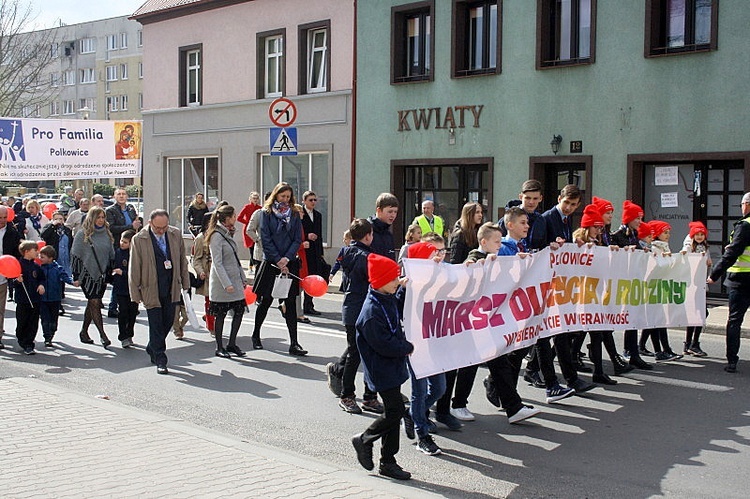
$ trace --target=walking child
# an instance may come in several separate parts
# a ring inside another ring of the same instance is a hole
[[[57,253],[53,246],[47,245],[42,248],[39,252],[39,257],[43,274],[45,293],[41,296],[40,311],[40,315],[45,347],[50,348],[54,347],[52,341],[58,328],[58,321],[61,309],[63,286],[65,283],[73,285],[74,283],[70,274],[55,260]]]
[[[16,280],[15,285],[16,319],[17,323],[16,334],[19,345],[23,350],[24,355],[35,355],[35,340],[39,325],[41,296],[46,292],[43,283],[43,272],[41,266],[34,261],[38,256],[38,244],[34,241],[23,240],[19,245],[21,270],[21,274]]]
[[[333,279],[336,274],[341,268],[343,257],[346,249],[352,241],[351,231],[347,229],[343,234],[343,245],[340,249],[333,266],[332,266],[329,278],[329,283]],[[339,291],[343,293],[346,289],[346,282],[347,278],[346,273],[342,273],[342,279],[339,287]]]
[[[138,310],[138,303],[132,301],[130,295],[128,283],[128,272],[130,253],[130,246],[131,240],[135,233],[131,228],[121,234],[118,248],[115,253],[115,262],[113,272],[113,281],[112,283],[118,305],[119,312],[118,317],[118,338],[121,342],[123,348],[133,347],[134,327]]]
[[[707,255],[707,265],[710,270],[712,264],[707,237],[707,228],[701,221],[689,222],[689,233],[684,243],[683,250],[689,253],[699,253]],[[700,347],[699,338],[703,328],[700,326],[687,327],[683,353],[686,355],[692,355],[698,357],[706,357],[707,355]]]
[[[664,362],[681,359],[684,356],[674,353],[669,345],[668,332],[666,327],[655,328],[650,330],[654,344],[655,351],[655,360],[658,362]],[[650,224],[654,232],[654,239],[651,245],[651,250],[658,255],[662,255],[667,256],[672,254],[668,242],[670,238],[671,230],[671,226],[666,222],[659,220],[653,220]]]

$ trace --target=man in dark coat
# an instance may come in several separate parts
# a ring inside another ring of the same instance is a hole
[[[315,208],[317,201],[317,195],[312,191],[305,191],[303,195],[304,208],[303,210],[302,225],[306,238],[309,243],[309,247],[305,249],[308,271],[308,275],[321,275],[321,261],[323,257],[322,214]],[[313,297],[305,293],[303,307],[303,313],[311,315],[321,315],[314,307]],[[329,276],[325,274],[323,277],[328,280]]]
[[[8,215],[8,209],[4,206],[0,206],[0,253],[4,255],[10,255],[17,258],[21,256],[19,252],[20,236],[14,227],[12,223],[9,224],[7,219]],[[5,348],[1,341],[4,330],[4,321],[8,289],[8,282],[5,276],[0,275],[0,349]]]
[[[115,204],[105,209],[105,212],[107,221],[114,240],[115,252],[119,247],[119,243],[122,233],[129,229],[133,230],[137,233],[142,227],[142,222],[139,218],[133,206],[127,203],[128,196],[126,190],[122,188],[117,188],[114,193]],[[117,300],[113,289],[108,309],[108,317],[113,318],[117,318]]]

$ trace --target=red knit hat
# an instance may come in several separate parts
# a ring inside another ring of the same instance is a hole
[[[640,240],[644,240],[648,237],[654,237],[654,232],[651,223],[647,222],[642,222],[638,228],[638,237]]]
[[[703,233],[707,238],[708,232],[706,227],[701,221],[689,222],[689,236],[692,240],[697,233]]]
[[[408,247],[407,254],[408,258],[425,259],[429,259],[432,255],[437,249],[432,243],[426,242],[418,242],[413,244]]]
[[[652,226],[654,238],[658,237],[667,230],[671,230],[671,227],[669,223],[660,220],[650,221],[651,228]]]
[[[371,285],[375,289],[379,289],[396,279],[400,276],[400,270],[398,265],[394,260],[371,252],[368,256],[368,279]]]
[[[594,204],[590,204],[584,208],[583,215],[581,220],[580,227],[585,228],[596,226],[601,226],[602,228],[605,224],[599,207]]]
[[[626,225],[634,220],[639,217],[643,217],[644,213],[643,209],[639,206],[633,203],[629,200],[625,200],[623,204],[622,223]]]
[[[614,211],[614,207],[612,203],[605,199],[594,196],[592,200],[592,204],[594,204],[599,210],[602,215],[610,211]]]

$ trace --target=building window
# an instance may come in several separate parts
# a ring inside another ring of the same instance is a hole
[[[107,38],[107,49],[108,51],[112,51],[117,50],[118,46],[118,39],[117,35],[108,35]]]
[[[138,94],[139,110],[141,110],[144,108],[143,101],[143,93],[140,93]]]
[[[120,109],[123,111],[127,111],[128,109],[128,95],[122,95],[121,98],[121,105]]]
[[[96,51],[96,38],[84,38],[80,40],[80,54],[92,53]]]
[[[285,91],[284,57],[285,47],[285,30],[278,30],[271,32],[259,33],[257,36],[257,46],[259,51],[258,58],[258,87],[257,92],[258,98],[268,98],[279,97],[283,95]]]
[[[63,103],[63,114],[66,115],[71,115],[75,114],[75,104],[74,100],[64,100]]]
[[[180,106],[197,106],[201,104],[202,100],[202,44],[193,46],[180,48]]]
[[[95,83],[96,80],[94,68],[86,68],[79,70],[80,78],[80,84]]]
[[[126,49],[128,46],[128,37],[127,33],[120,33],[120,49]]]
[[[144,63],[140,62],[138,64],[138,75],[139,79],[142,79],[143,77],[143,64]]]
[[[87,108],[91,113],[96,112],[96,99],[94,98],[81,98],[79,101],[79,110],[85,108]]]
[[[276,184],[283,181],[289,183],[293,188],[296,196],[300,198],[302,193],[308,190],[316,192],[318,202],[315,208],[322,213],[322,229],[324,244],[331,240],[328,233],[330,208],[329,187],[329,152],[313,152],[311,153],[301,153],[296,156],[271,156],[267,154],[261,155],[261,183],[263,192],[270,192]]]
[[[59,115],[59,102],[57,101],[51,101],[49,107],[49,115],[51,116],[55,116]]]
[[[186,213],[195,193],[199,192],[203,194],[209,209],[213,209],[219,201],[219,161],[217,156],[199,157],[167,158],[167,190],[168,208],[170,215],[170,225],[180,227],[184,234],[189,234],[186,219]]]
[[[119,96],[111,96],[106,98],[107,107],[107,111],[110,112],[114,112],[119,111]]]
[[[452,33],[453,41],[453,77],[487,74],[496,74],[500,72],[499,57],[501,53],[501,39],[500,32],[502,3],[495,0],[454,0],[453,29]]]
[[[53,87],[58,87],[60,83],[60,74],[56,72],[52,73],[50,73],[50,86]]]
[[[432,62],[434,58],[434,45],[432,35],[434,31],[434,2],[431,1],[392,7],[392,83],[433,80]]]
[[[106,81],[110,82],[112,81],[116,81],[118,78],[118,68],[115,64],[110,66],[106,66]]]
[[[128,64],[126,63],[124,64],[120,64],[120,76],[122,80],[127,80],[128,78]]]
[[[306,25],[299,26],[300,58],[300,78],[299,85],[300,93],[315,93],[328,91],[330,86],[330,20]]]
[[[646,38],[645,57],[669,54],[674,54],[716,50],[718,46],[718,0],[647,0],[646,11]]]
[[[138,30],[137,33],[137,45],[138,47],[142,47],[143,45],[143,34],[142,30]]]
[[[596,0],[537,0],[537,69],[564,65],[589,64],[594,63],[595,45],[595,38]]]
[[[67,70],[62,73],[62,84],[66,86],[68,86],[75,85],[76,81],[76,75],[74,70]]]
[[[59,57],[59,44],[55,42],[50,44],[50,58],[55,59]]]

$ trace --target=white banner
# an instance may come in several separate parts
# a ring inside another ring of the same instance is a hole
[[[658,327],[699,326],[705,324],[706,257],[698,254],[662,256],[640,251],[614,251],[604,247],[578,247],[574,244],[567,244],[557,251],[546,249],[522,259],[517,256],[498,257],[483,264],[457,265],[436,264],[430,260],[404,259],[408,279],[404,317],[405,336],[415,345],[410,362],[418,378],[484,362],[517,349],[534,344],[538,338],[573,331],[619,330]]]
[[[89,178],[120,178],[141,176],[142,121],[62,120],[54,120],[19,118],[0,118],[0,180],[63,180]]]

